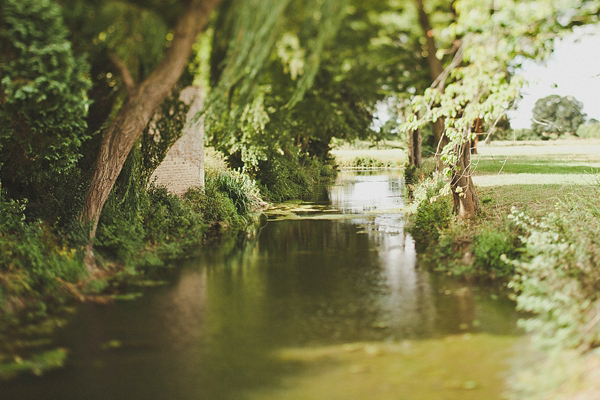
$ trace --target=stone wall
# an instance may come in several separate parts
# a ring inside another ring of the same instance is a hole
[[[195,114],[203,108],[204,92],[201,87],[191,86],[181,91],[180,99],[190,105],[187,117],[187,123],[182,136],[169,150],[164,160],[154,172],[150,180],[158,186],[165,186],[168,191],[181,196],[191,187],[204,185],[204,129],[203,118],[194,124],[192,120]]]

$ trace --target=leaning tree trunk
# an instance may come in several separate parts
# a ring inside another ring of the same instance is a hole
[[[114,185],[126,159],[134,144],[149,122],[155,110],[164,100],[180,77],[189,59],[196,38],[220,0],[193,0],[176,25],[173,41],[163,60],[144,81],[136,85],[123,63],[115,60],[115,64],[120,71],[128,92],[128,100],[103,136],[92,177],[80,219],[82,223],[91,224],[90,241],[86,250],[85,261],[89,272],[95,272],[96,268],[92,248],[101,211]]]
[[[453,171],[451,181],[451,186],[453,197],[453,212],[462,219],[466,219],[474,217],[479,207],[479,202],[471,176],[470,161],[470,141],[466,138],[463,142],[455,147],[457,157],[458,157],[457,163],[453,167]]]

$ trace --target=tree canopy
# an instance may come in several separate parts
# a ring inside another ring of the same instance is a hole
[[[574,134],[581,124],[585,123],[585,114],[582,112],[583,104],[571,96],[551,95],[537,100],[533,109],[532,128],[533,132],[539,136],[547,136],[551,134],[560,135],[568,133]]]
[[[91,0],[4,0],[2,4],[0,71],[1,81],[0,179],[5,183],[46,179],[46,174],[64,172],[78,163],[88,186],[80,222],[91,225],[92,236],[103,206],[131,153],[138,151],[151,153],[143,168],[154,168],[177,134],[170,134],[167,141],[152,149],[152,142],[142,138],[151,121],[176,109],[179,116],[185,109],[172,102],[178,89],[193,82],[204,82],[208,96],[205,122],[211,143],[228,154],[231,163],[256,174],[261,165],[282,156],[301,164],[313,158],[327,159],[331,138],[368,137],[376,103],[392,95],[412,102],[403,129],[410,132],[433,123],[442,124],[449,143],[442,151],[457,201],[472,192],[465,149],[482,127],[493,128],[517,99],[523,81],[515,72],[524,58],[541,60],[551,52],[553,40],[574,26],[599,20],[600,0],[496,0],[482,3],[476,0],[374,0],[245,0]],[[160,123],[161,129],[177,131],[182,125],[180,117],[175,124]],[[468,211],[475,211],[475,197]]]

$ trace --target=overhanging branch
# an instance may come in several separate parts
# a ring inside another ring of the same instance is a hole
[[[129,70],[123,61],[119,57],[112,53],[109,56],[112,62],[119,71],[120,74],[127,91],[128,95],[131,97],[135,89],[135,82]]]

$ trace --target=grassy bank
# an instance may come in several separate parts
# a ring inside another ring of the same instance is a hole
[[[509,287],[518,309],[530,313],[531,317],[522,321],[522,325],[531,335],[533,347],[543,350],[543,362],[530,363],[516,374],[511,384],[515,399],[553,398],[585,398],[596,389],[599,374],[600,314],[600,181],[594,170],[600,156],[599,143],[586,141],[562,148],[551,142],[547,145],[519,146],[521,154],[513,157],[508,154],[515,149],[502,146],[488,149],[490,155],[475,157],[473,163],[479,163],[474,178],[482,208],[474,220],[465,222],[451,216],[451,199],[439,192],[443,184],[431,179],[418,186],[414,192],[418,204],[414,204],[409,226],[424,262],[436,270],[471,280],[493,280]],[[568,148],[572,150],[585,149],[582,153],[566,153]],[[507,173],[498,172],[500,164]],[[498,163],[503,152],[505,159]],[[565,369],[565,364],[574,367]]]
[[[207,158],[205,186],[192,188],[182,197],[171,194],[164,188],[151,186],[134,192],[113,193],[105,205],[98,227],[94,248],[97,261],[101,266],[101,273],[90,277],[83,262],[84,249],[87,242],[87,231],[76,222],[59,224],[32,217],[27,203],[0,198],[0,379],[10,377],[21,371],[40,373],[47,369],[60,366],[67,355],[66,350],[53,348],[49,335],[65,323],[64,314],[79,302],[107,303],[115,300],[133,298],[127,288],[154,284],[148,280],[160,275],[162,270],[178,260],[198,255],[214,237],[248,232],[254,225],[262,204],[258,185],[246,175],[227,169],[223,159],[215,153]]]
[[[205,186],[190,189],[181,197],[171,194],[164,188],[139,184],[135,168],[131,168],[112,193],[105,205],[99,223],[94,245],[96,259],[101,268],[101,273],[89,276],[83,261],[84,250],[88,239],[88,231],[77,222],[77,211],[71,212],[70,219],[53,223],[34,214],[27,203],[0,197],[0,380],[25,371],[41,374],[45,370],[61,366],[67,356],[67,350],[53,348],[49,335],[66,323],[67,315],[78,302],[108,303],[113,301],[132,300],[137,297],[140,287],[160,284],[173,264],[183,259],[198,256],[218,238],[222,248],[232,248],[242,239],[255,233],[261,209],[267,204],[263,200],[311,199],[319,196],[337,172],[332,163],[307,158],[301,162],[274,157],[262,163],[260,171],[250,171],[254,176],[230,169],[223,155],[209,148],[205,155]]]

